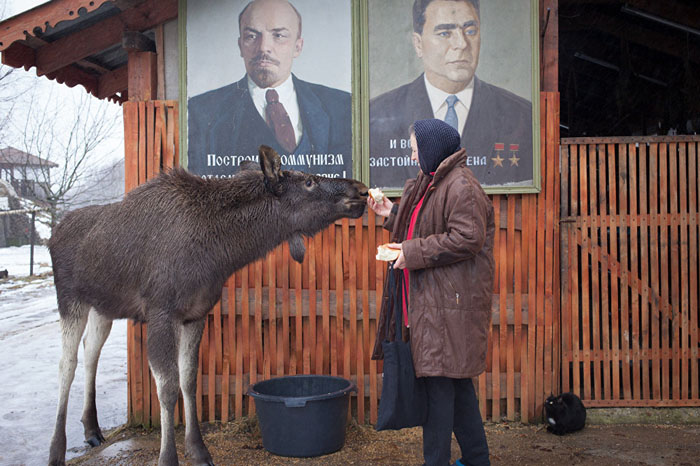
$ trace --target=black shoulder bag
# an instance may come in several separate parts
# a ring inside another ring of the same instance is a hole
[[[402,338],[402,325],[403,309],[402,296],[403,274],[401,270],[395,271],[391,263],[388,269],[389,281],[390,303],[385,321],[386,339],[382,343],[382,349],[384,354],[383,367],[383,386],[378,411],[378,418],[375,427],[377,431],[390,429],[395,430],[423,425],[427,416],[427,398],[424,379],[416,377],[411,353],[410,342],[404,342]],[[390,335],[389,329],[391,318],[393,312],[396,328],[394,341],[389,341]]]

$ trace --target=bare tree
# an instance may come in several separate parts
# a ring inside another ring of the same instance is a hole
[[[17,129],[21,136],[22,151],[41,158],[37,166],[31,168],[36,185],[42,190],[50,211],[53,227],[60,211],[65,208],[65,202],[72,190],[79,188],[80,182],[100,168],[102,160],[108,158],[115,149],[114,139],[117,135],[121,114],[119,107],[115,104],[99,100],[85,93],[80,93],[69,102],[56,97],[52,90],[48,97],[33,91],[27,107],[27,116],[22,127]]]
[[[27,78],[23,71],[0,64],[0,140],[4,139],[7,130],[18,101],[33,85],[32,80]],[[0,0],[0,19],[5,19],[8,9],[6,0]]]

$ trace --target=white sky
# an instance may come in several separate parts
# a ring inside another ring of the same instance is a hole
[[[23,69],[17,69],[13,74],[16,80],[13,84],[17,90],[32,87],[39,101],[48,99],[62,109],[61,119],[66,125],[73,120],[80,97],[87,94],[85,88],[79,85],[72,88],[43,77],[37,77],[35,68],[31,68],[28,72]],[[12,122],[9,126],[4,138],[0,139],[0,147],[12,146],[22,150],[22,127],[25,121],[31,92],[26,92],[17,102],[11,113]],[[99,167],[108,165],[124,158],[123,137],[123,124],[117,124],[115,135],[113,139],[97,150],[97,155],[93,162]],[[0,16],[7,18],[21,13],[47,1],[41,0],[0,0]],[[121,107],[116,104],[111,104],[106,107],[107,112],[121,115]]]

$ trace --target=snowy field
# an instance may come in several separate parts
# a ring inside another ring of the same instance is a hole
[[[49,446],[54,427],[58,388],[58,366],[61,354],[61,339],[55,292],[48,249],[43,246],[35,247],[34,264],[35,277],[29,278],[30,246],[9,248],[0,248],[0,270],[8,270],[10,279],[0,280],[0,403],[0,465],[46,465],[48,457]],[[102,351],[97,373],[97,404],[98,418],[103,431],[123,424],[127,421],[126,320],[114,322],[111,333]],[[83,429],[80,419],[82,412],[84,385],[83,355],[81,344],[75,379],[71,389],[66,427],[67,437],[67,459],[79,456],[88,448],[83,441]]]

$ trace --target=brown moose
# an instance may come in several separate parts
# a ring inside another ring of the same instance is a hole
[[[229,179],[203,179],[176,168],[131,191],[122,201],[110,205],[90,206],[68,213],[55,229],[49,244],[52,259],[62,334],[62,354],[59,370],[59,397],[56,423],[50,450],[49,465],[65,465],[66,436],[65,429],[68,396],[76,367],[79,342],[85,328],[85,401],[82,418],[86,441],[94,446],[104,441],[97,419],[95,400],[95,377],[99,354],[115,319],[125,318],[148,323],[148,360],[156,382],[161,412],[161,443],[159,465],[178,465],[174,431],[174,408],[181,388],[184,398],[187,455],[194,464],[213,465],[212,458],[202,439],[197,419],[195,400],[198,352],[206,315],[219,298],[224,282],[233,272],[262,257],[282,242],[288,241],[292,257],[300,263],[305,256],[303,236],[311,236],[343,217],[358,218],[364,213],[368,189],[355,180],[326,178],[296,171],[282,171],[279,155],[268,146],[260,146],[260,170],[244,170]]]

